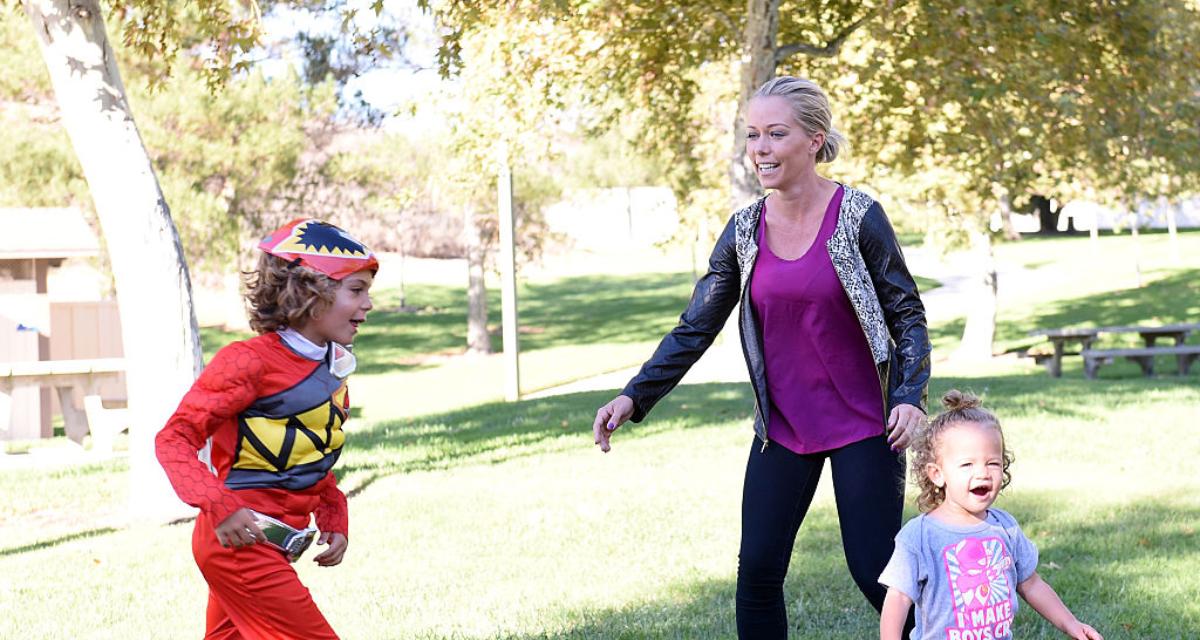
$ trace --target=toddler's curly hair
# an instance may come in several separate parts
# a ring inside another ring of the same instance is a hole
[[[321,273],[272,255],[261,253],[255,271],[243,272],[246,291],[244,298],[247,305],[250,327],[260,334],[286,327],[299,327],[320,312],[333,304],[339,282]]]
[[[1001,489],[1007,487],[1011,480],[1010,466],[1014,458],[1006,444],[999,420],[992,412],[982,407],[982,401],[972,393],[951,389],[945,393],[942,399],[944,410],[926,424],[917,429],[910,447],[913,460],[910,472],[912,480],[920,490],[916,505],[922,513],[932,511],[945,500],[945,489],[935,485],[926,473],[926,466],[937,461],[938,449],[942,435],[956,424],[971,422],[995,429],[1000,436],[1003,455],[1003,472]]]

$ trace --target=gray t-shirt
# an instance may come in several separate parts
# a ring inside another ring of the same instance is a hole
[[[1034,574],[1038,563],[1038,551],[1011,515],[997,508],[989,508],[985,522],[968,526],[951,525],[924,514],[910,520],[896,536],[894,554],[878,580],[881,584],[900,590],[913,600],[916,608],[916,625],[910,637],[915,640],[1004,640],[1012,638],[1012,622],[1018,607],[1017,586]]]

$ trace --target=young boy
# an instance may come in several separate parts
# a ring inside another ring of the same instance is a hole
[[[194,528],[191,548],[209,589],[205,638],[285,638],[324,639],[337,637],[289,563],[296,558],[265,541],[259,513],[299,530],[307,527],[314,513],[324,551],[313,559],[321,566],[339,565],[348,545],[347,501],[331,471],[339,456],[345,435],[340,428],[350,413],[346,379],[354,367],[354,357],[347,348],[372,306],[369,291],[379,264],[370,249],[337,227],[317,220],[296,219],[267,236],[258,246],[262,251],[256,270],[246,280],[251,327],[260,335],[226,346],[215,355],[156,438],[157,456],[181,500],[200,509]],[[214,474],[196,455],[211,436]]]

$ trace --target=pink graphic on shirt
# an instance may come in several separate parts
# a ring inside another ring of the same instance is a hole
[[[1000,538],[967,538],[942,550],[953,598],[955,625],[946,629],[946,640],[997,640],[1010,637],[1014,610],[1012,604],[1013,587],[1007,570],[1012,567],[1012,559]]]

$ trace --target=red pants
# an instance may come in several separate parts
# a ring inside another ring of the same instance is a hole
[[[336,635],[313,601],[309,591],[300,581],[293,567],[277,549],[263,544],[227,549],[220,545],[214,531],[214,523],[202,513],[197,519],[193,534],[193,552],[198,566],[209,586],[205,640],[275,640],[294,639],[313,640],[338,639]]]

